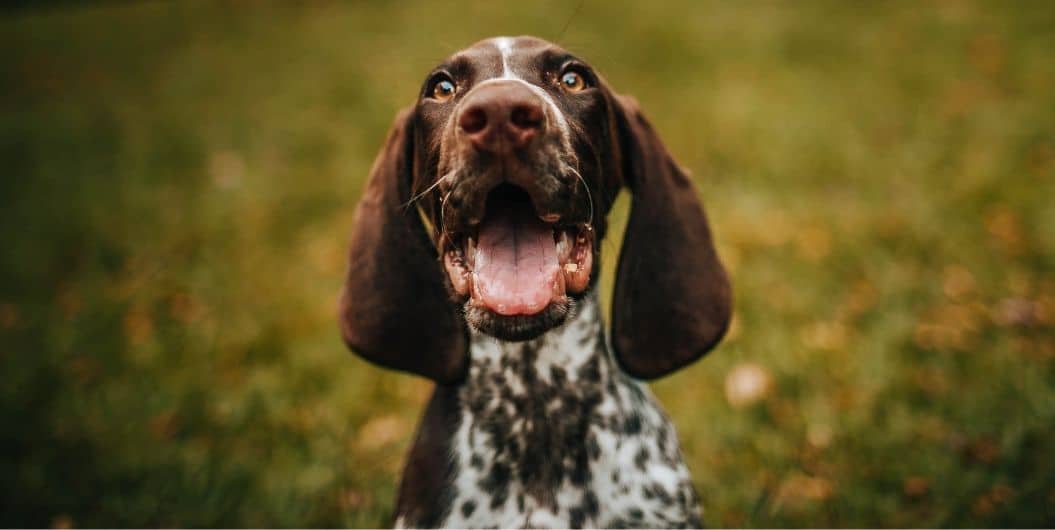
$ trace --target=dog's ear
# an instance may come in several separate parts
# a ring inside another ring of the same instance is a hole
[[[455,382],[463,377],[467,366],[467,330],[461,315],[451,301],[435,248],[430,241],[415,208],[408,205],[414,169],[415,117],[412,109],[404,109],[396,118],[383,148],[374,162],[355,217],[350,246],[348,271],[340,301],[339,318],[343,339],[351,349],[367,360],[386,367],[419,374],[441,383]]]
[[[611,100],[624,181],[632,193],[632,205],[619,260],[613,299],[612,341],[618,361],[626,372],[635,377],[649,379],[660,377],[691,363],[713,348],[725,334],[731,316],[731,289],[727,276],[714,247],[707,219],[690,176],[674,160],[633,99],[615,95]]]

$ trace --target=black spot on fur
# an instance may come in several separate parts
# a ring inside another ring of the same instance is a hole
[[[594,356],[582,367],[579,375],[582,380],[586,382],[595,384],[599,383],[601,379],[601,375],[599,362],[600,358],[599,356]]]
[[[569,511],[570,519],[570,527],[574,529],[579,529],[583,527],[585,520],[585,516],[582,510],[574,508]]]
[[[595,435],[591,433],[588,437],[586,442],[587,444],[587,449],[589,456],[590,460],[595,461],[599,459],[601,452],[600,447]]]
[[[635,413],[633,413],[625,419],[623,426],[623,431],[629,435],[637,435],[641,430],[641,419],[639,415]]]
[[[482,470],[484,466],[484,461],[482,457],[479,453],[473,453],[470,459],[470,464],[473,468]]]
[[[581,451],[575,456],[569,478],[572,484],[576,486],[584,486],[590,479],[592,475],[589,470],[589,465],[586,453]]]
[[[660,452],[659,456],[663,463],[671,467],[676,467],[680,459],[680,454],[676,439],[669,425],[664,425],[659,429],[658,438],[658,445]]]
[[[468,400],[467,404],[472,414],[475,415],[483,414],[485,412],[487,404],[490,398],[487,392],[481,391],[472,394],[470,399]]]
[[[631,384],[626,387],[629,391],[632,400],[635,406],[638,406],[646,401],[646,399],[642,391],[638,385]]]
[[[641,509],[637,508],[630,508],[627,513],[630,519],[640,521],[643,517],[643,513]]]
[[[653,517],[664,523],[669,523],[669,519],[663,511],[659,510],[653,510],[652,513]]]
[[[672,500],[671,495],[658,483],[653,482],[650,486],[644,486],[643,488],[646,498],[657,498],[662,504],[671,504]]]
[[[476,502],[472,500],[468,500],[462,504],[461,509],[462,516],[467,518],[471,516],[474,511],[476,507]]]
[[[599,512],[599,503],[596,494],[592,491],[588,491],[584,494],[583,507],[583,511],[587,514],[595,517]]]
[[[492,466],[490,472],[480,481],[479,486],[486,492],[492,494],[490,506],[493,510],[504,504],[508,496],[509,490],[510,472],[509,468],[504,464],[500,462],[495,462]]]
[[[646,470],[646,465],[650,457],[649,451],[646,448],[642,447],[635,456],[634,461],[635,465],[639,470],[644,471]]]

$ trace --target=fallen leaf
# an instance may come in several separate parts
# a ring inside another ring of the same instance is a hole
[[[409,425],[404,419],[395,415],[388,415],[369,420],[359,429],[356,443],[359,448],[366,451],[376,450],[401,439],[409,432]]]
[[[913,498],[917,498],[922,497],[929,493],[930,489],[930,481],[927,477],[919,476],[913,476],[905,479],[903,485],[903,491],[906,497]]]
[[[757,363],[741,363],[734,367],[727,376],[725,382],[725,393],[729,404],[736,408],[744,407],[755,403],[764,398],[772,391],[772,378],[767,369]]]

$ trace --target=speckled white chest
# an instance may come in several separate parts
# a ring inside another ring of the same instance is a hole
[[[472,337],[470,375],[460,392],[461,420],[451,445],[453,466],[447,511],[443,527],[675,527],[699,525],[699,504],[681,456],[675,430],[645,386],[621,373],[609,352],[595,295],[583,299],[569,323],[527,343],[507,343],[480,334]]]

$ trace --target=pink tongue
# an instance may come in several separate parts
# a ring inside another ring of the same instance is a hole
[[[486,220],[480,226],[474,261],[474,293],[487,308],[501,315],[528,315],[538,313],[548,305],[559,288],[560,267],[558,262],[552,228],[538,219],[530,205],[525,203],[505,207],[502,211],[490,212]]]

